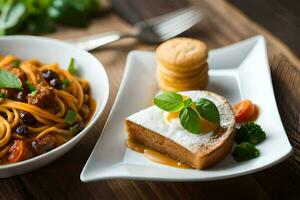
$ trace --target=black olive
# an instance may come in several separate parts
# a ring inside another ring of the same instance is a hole
[[[18,101],[23,102],[27,102],[27,98],[26,98],[28,94],[28,90],[24,89],[20,91],[18,91],[15,95],[15,99]]]
[[[56,78],[54,79],[52,79],[49,84],[51,86],[59,90],[62,89],[63,85],[63,83],[60,79]]]
[[[50,81],[53,79],[57,79],[58,77],[57,73],[51,70],[43,70],[42,73],[44,79],[49,82]]]
[[[34,125],[36,122],[36,120],[34,116],[28,112],[21,110],[19,114],[21,119],[24,124],[29,125]]]
[[[28,127],[22,124],[23,125],[19,125],[16,129],[16,132],[20,135],[24,136],[28,136],[29,135],[29,131]]]

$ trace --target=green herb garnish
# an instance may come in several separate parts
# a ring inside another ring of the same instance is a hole
[[[63,82],[63,88],[66,88],[70,86],[70,81],[68,79],[64,79]]]
[[[71,134],[76,135],[81,132],[84,128],[84,124],[80,121],[77,122],[71,126],[70,126],[69,130]]]
[[[196,108],[197,110],[202,117],[207,120],[215,124],[219,125],[220,123],[220,118],[218,109],[215,104],[211,101],[207,99],[203,98],[202,98],[195,100]]]
[[[195,134],[199,134],[201,129],[200,119],[198,114],[197,111],[190,107],[183,108],[180,112],[179,116],[180,122],[183,128],[184,128],[188,131]]]
[[[37,92],[37,90],[35,90],[30,93],[31,96],[35,96]]]
[[[26,81],[26,83],[28,87],[29,92],[31,92],[31,93],[37,90],[36,89],[29,81]]]
[[[218,110],[214,103],[209,100],[204,98],[198,99],[194,102],[191,98],[185,99],[181,95],[174,92],[166,92],[161,94],[154,98],[154,104],[161,109],[168,112],[180,112],[179,117],[182,127],[191,133],[196,134],[200,134],[201,130],[200,116],[210,121],[219,125],[220,121],[220,118]],[[194,104],[196,105],[196,109],[194,108]]]
[[[178,112],[182,109],[183,109],[185,105],[184,104],[183,98],[181,95],[174,92],[166,92],[162,94],[161,94],[154,98],[154,104],[163,110],[169,112]]]
[[[1,92],[0,94],[0,98],[5,98],[5,94]]]
[[[71,125],[75,122],[77,115],[77,113],[71,110],[68,110],[66,115],[64,119],[64,122],[67,124]]]
[[[9,65],[12,67],[18,68],[20,65],[21,61],[19,60],[16,60],[12,61],[13,62]]]
[[[77,70],[75,66],[75,59],[73,58],[71,58],[70,61],[68,68],[68,71],[72,74],[77,74]]]
[[[78,126],[80,125],[76,124],[75,125],[70,127],[69,130],[71,133],[71,134],[76,135],[78,134],[79,130]]]
[[[184,106],[187,107],[191,107],[193,104],[193,102],[191,98],[187,98],[189,99],[184,100]]]
[[[0,69],[0,88],[9,88],[22,89],[22,84],[19,78],[14,74],[6,70],[2,69]]]

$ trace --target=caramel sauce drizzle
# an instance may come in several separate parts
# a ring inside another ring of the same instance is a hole
[[[136,143],[129,140],[128,139],[126,143],[129,148],[137,152],[142,153],[143,153],[146,158],[154,162],[169,166],[173,167],[186,169],[190,169],[191,167],[185,164],[183,164],[167,156],[156,151],[150,149],[142,145]]]
[[[144,146],[131,141],[129,139],[126,141],[127,147],[128,147],[134,151],[141,153],[145,153],[144,152],[146,149],[146,147]]]

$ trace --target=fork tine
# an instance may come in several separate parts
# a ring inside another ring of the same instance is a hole
[[[169,23],[164,26],[153,27],[153,29],[161,34],[166,34],[164,33],[172,32],[172,31],[177,29],[181,27],[182,25],[192,23],[199,21],[200,17],[199,15],[192,15],[194,16],[189,16],[187,19],[175,20]]]
[[[143,23],[154,26],[154,25],[159,24],[165,21],[167,21],[177,16],[188,12],[194,9],[196,9],[192,6],[189,7],[181,9],[168,13],[167,14],[156,17],[146,20],[142,22],[137,23],[136,25]]]
[[[166,40],[171,38],[187,30],[196,24],[199,20],[198,18],[193,18],[195,19],[191,19],[188,23],[186,23],[174,28],[173,30],[165,33],[166,34],[161,34],[160,36],[162,40]]]
[[[193,10],[186,13],[173,18],[169,20],[156,25],[157,26],[153,26],[153,30],[154,29],[159,33],[163,32],[161,33],[169,32],[169,31],[174,29],[174,27],[179,27],[181,24],[186,23],[193,18],[200,20],[201,16],[202,16],[199,11]]]
[[[178,29],[168,33],[160,36],[162,40],[166,40],[176,36],[182,33],[192,27],[196,22],[195,23],[183,24],[185,25],[181,26],[181,29]]]
[[[200,20],[202,16],[200,13],[195,12],[193,13],[188,14],[190,15],[186,15],[183,17],[168,21],[167,23],[161,24],[158,25],[153,27],[153,29],[163,40],[168,39],[177,35],[192,27],[194,25]]]

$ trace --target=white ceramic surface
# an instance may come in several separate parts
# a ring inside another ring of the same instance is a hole
[[[129,54],[124,75],[119,92],[109,118],[97,143],[81,174],[81,181],[90,181],[108,179],[136,179],[159,180],[186,181],[199,181],[221,179],[248,174],[271,166],[279,162],[288,157],[292,150],[281,121],[277,108],[271,80],[265,41],[261,35],[223,48],[209,51],[209,76],[210,80],[207,89],[213,91],[226,97],[232,104],[244,99],[250,99],[258,105],[260,109],[260,114],[257,121],[266,132],[267,136],[266,140],[257,146],[261,153],[261,157],[244,162],[236,163],[229,154],[225,160],[208,169],[202,170],[173,168],[152,162],[145,158],[142,154],[132,151],[125,146],[127,136],[124,129],[124,119],[128,116],[150,105],[151,101],[158,90],[155,75],[156,66],[154,52],[133,51]]]
[[[44,63],[58,63],[62,69],[67,69],[71,57],[73,57],[79,70],[80,76],[84,79],[89,80],[92,94],[97,104],[95,114],[85,129],[79,134],[63,145],[49,152],[25,161],[14,164],[0,166],[0,178],[7,177],[24,173],[31,171],[45,165],[61,156],[69,150],[83,138],[93,126],[102,113],[108,99],[109,93],[109,84],[107,75],[102,65],[94,56],[89,53],[57,40],[47,38],[31,36],[8,36],[0,38],[0,54],[4,55],[8,54],[12,54],[22,59],[26,59],[35,58]]]

